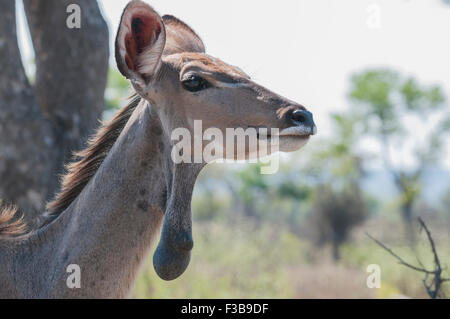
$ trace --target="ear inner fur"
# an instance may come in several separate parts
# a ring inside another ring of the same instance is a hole
[[[129,3],[122,16],[115,44],[117,65],[121,73],[130,80],[140,80],[151,77],[156,73],[165,44],[165,32],[164,25],[160,16],[147,4],[141,1],[136,0]]]
[[[142,15],[133,16],[131,23],[132,28],[132,32],[126,35],[125,42],[126,50],[127,54],[125,59],[127,64],[128,68],[133,71],[137,71],[139,62],[138,60],[140,55],[144,52],[145,48],[154,45],[156,41],[160,36],[162,27],[160,23],[155,19],[151,17],[147,17]]]

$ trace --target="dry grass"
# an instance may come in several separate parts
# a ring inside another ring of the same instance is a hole
[[[342,252],[342,260],[338,263],[333,262],[328,248],[317,250],[308,240],[300,238],[283,228],[274,228],[267,224],[257,227],[244,223],[231,226],[223,222],[196,223],[195,232],[195,246],[191,263],[187,272],[179,279],[173,282],[164,282],[156,277],[150,262],[136,285],[134,297],[139,298],[328,298],[402,298],[406,296],[413,298],[427,298],[421,279],[421,275],[404,268],[363,235],[364,231],[372,232],[388,243],[404,256],[414,261],[414,252],[403,244],[397,228],[384,221],[372,221],[361,227],[354,237],[354,241],[344,246]],[[379,264],[382,271],[381,277],[382,283],[381,289],[369,289],[366,284],[368,274],[366,270],[369,264]],[[450,257],[447,245],[449,241],[438,241],[443,263],[450,264]],[[425,264],[429,261],[427,245],[419,243],[417,249]],[[439,240],[446,239],[439,229]]]

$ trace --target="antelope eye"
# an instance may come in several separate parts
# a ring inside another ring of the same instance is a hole
[[[186,79],[182,81],[182,84],[185,89],[191,92],[197,92],[205,89],[209,86],[207,81],[200,77],[195,75],[191,75]]]

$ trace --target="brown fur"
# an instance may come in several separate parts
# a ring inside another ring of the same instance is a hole
[[[66,166],[67,173],[62,178],[61,192],[56,196],[55,200],[49,203],[47,207],[49,215],[57,215],[65,210],[81,192],[95,174],[125,126],[134,110],[141,100],[138,96],[134,95],[131,102],[118,113],[110,122],[102,124],[95,135],[89,140],[87,148],[74,154],[78,160]]]
[[[23,216],[18,217],[18,209],[14,206],[8,206],[1,208],[2,203],[0,200],[0,237],[12,237],[21,235],[25,233],[27,228],[25,222],[24,224]]]
[[[167,35],[166,44],[163,55],[170,55],[175,53],[186,52],[194,52],[205,53],[205,46],[203,42],[194,30],[187,25],[183,22],[175,17],[170,15],[166,15],[162,17],[164,23]]]
[[[188,52],[183,54],[183,58],[182,59],[183,63],[191,62],[197,64],[200,69],[204,69],[209,71],[215,76],[219,76],[219,80],[225,82],[239,82],[245,79],[250,79],[250,77],[238,68],[225,63],[218,59],[203,53]]]

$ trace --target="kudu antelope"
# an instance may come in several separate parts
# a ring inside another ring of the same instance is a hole
[[[139,268],[150,249],[151,242],[162,226],[161,238],[153,259],[156,272],[163,279],[172,280],[181,275],[188,266],[193,245],[191,229],[191,199],[196,178],[206,163],[191,164],[187,163],[175,164],[171,157],[171,149],[174,143],[170,137],[173,130],[180,127],[192,129],[193,120],[202,120],[204,129],[214,127],[221,129],[257,127],[276,128],[280,129],[279,146],[281,151],[293,151],[301,148],[315,131],[312,115],[302,106],[273,93],[255,83],[239,69],[206,54],[203,42],[191,28],[173,16],[160,17],[149,5],[137,0],[130,2],[123,13],[116,41],[116,58],[118,67],[122,74],[129,79],[137,96],[108,123],[104,124],[90,141],[86,149],[76,154],[77,161],[69,165],[62,182],[62,190],[49,205],[42,226],[24,233],[24,226],[13,209],[4,209],[0,216],[0,298],[116,298],[129,296]],[[81,273],[81,289],[69,289],[66,283],[68,275],[67,267],[72,264],[80,265]]]

